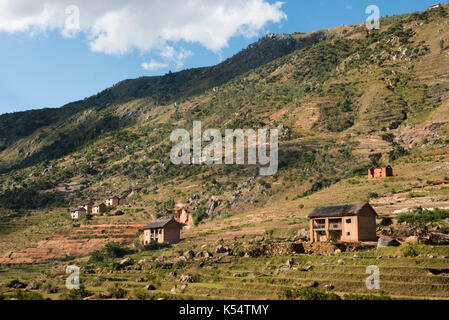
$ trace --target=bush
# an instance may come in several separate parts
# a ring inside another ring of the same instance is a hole
[[[428,210],[420,208],[416,208],[411,214],[400,214],[398,217],[398,222],[405,222],[412,225],[419,223],[427,223],[442,220],[449,218],[449,210],[437,209],[432,210]]]
[[[311,288],[301,288],[297,289],[284,289],[281,294],[281,296],[289,300],[342,300],[337,294],[333,293],[329,293],[319,289]]]
[[[413,246],[408,246],[403,249],[403,253],[404,257],[417,257],[419,254],[418,250]]]
[[[91,253],[90,260],[89,258],[89,263],[94,263],[103,262],[108,259],[119,258],[120,258],[127,254],[132,253],[132,250],[122,247],[119,243],[115,242],[111,242],[106,244],[102,250],[97,250]]]
[[[68,300],[81,300],[91,295],[91,293],[85,289],[84,285],[80,285],[80,288],[78,289],[71,289],[69,292],[69,293],[63,295],[62,298]]]
[[[124,298],[127,294],[128,292],[126,289],[120,288],[118,284],[116,284],[112,287],[108,287],[108,292],[112,298],[120,299]]]
[[[206,213],[206,209],[204,207],[200,207],[195,213],[193,218],[194,222],[194,225],[198,225],[199,224],[205,219],[208,217]]]
[[[53,281],[47,280],[42,286],[42,290],[47,293],[56,293],[58,292],[58,288],[57,285],[55,285]]]
[[[180,260],[178,261],[174,264],[174,268],[177,269],[181,269],[185,268],[187,264],[186,263],[184,260]]]
[[[344,300],[392,300],[392,298],[387,294],[383,293],[379,295],[368,294],[370,295],[356,294],[345,294],[344,296]]]
[[[146,251],[151,251],[158,250],[171,247],[171,245],[167,243],[160,243],[154,240],[150,242],[150,243],[143,246],[143,250]]]
[[[31,292],[21,291],[19,290],[15,292],[12,297],[13,298],[20,300],[44,300],[43,296],[40,293],[36,292]]]
[[[149,296],[148,292],[143,289],[135,289],[133,293],[134,297],[138,300],[148,300]]]

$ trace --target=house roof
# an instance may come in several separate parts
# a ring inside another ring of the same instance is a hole
[[[162,220],[158,220],[150,222],[144,229],[156,229],[165,227],[168,223],[173,222],[178,223],[173,219],[166,219]]]
[[[86,211],[84,207],[80,207],[73,209],[72,212],[81,211]]]
[[[103,203],[97,203],[93,205],[93,207],[97,207],[102,205],[106,205]]]
[[[314,218],[339,217],[352,216],[359,215],[362,210],[368,206],[377,216],[377,214],[374,210],[369,203],[362,203],[360,204],[345,204],[339,205],[323,206],[315,208],[308,216],[310,218]]]

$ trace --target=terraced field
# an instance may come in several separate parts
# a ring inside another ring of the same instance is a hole
[[[108,294],[116,283],[127,292],[123,298],[170,299],[282,299],[286,298],[283,292],[287,289],[309,287],[312,282],[316,282],[317,290],[325,290],[324,286],[333,285],[333,291],[343,298],[344,294],[351,293],[366,295],[371,294],[386,294],[395,299],[423,298],[428,299],[449,299],[449,246],[430,247],[426,246],[417,246],[418,257],[404,257],[404,248],[388,248],[357,252],[340,253],[332,256],[306,255],[248,258],[216,254],[214,258],[189,260],[180,263],[163,255],[171,254],[172,248],[154,252],[146,252],[130,256],[142,269],[137,271],[136,264],[123,270],[114,270],[109,267],[94,267],[80,261],[54,265],[50,263],[24,266],[18,265],[0,270],[0,282],[5,283],[17,278],[17,274],[23,275],[22,280],[40,279],[42,281],[53,281],[59,287],[58,294],[43,294],[48,297],[55,298],[68,290],[64,288],[64,276],[54,280],[49,280],[49,275],[58,273],[69,264],[82,264],[81,280],[91,294],[97,297],[102,296],[108,298]],[[366,287],[365,282],[369,275],[366,271],[367,266],[377,266],[380,271],[380,290],[369,291]],[[178,281],[183,274],[192,275],[195,280],[191,284]],[[286,261],[292,257],[294,262],[290,269],[286,265]],[[155,290],[143,289],[149,284],[155,285]]]

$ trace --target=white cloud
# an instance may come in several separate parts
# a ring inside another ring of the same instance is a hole
[[[166,46],[160,53],[161,57],[165,58],[166,61],[169,61],[175,63],[176,68],[179,69],[184,65],[184,60],[192,56],[194,52],[181,48],[177,53],[174,47],[170,46]]]
[[[0,31],[9,32],[23,32],[33,35],[43,32],[58,30],[65,37],[75,37],[81,33],[86,34],[91,50],[108,54],[124,54],[137,50],[142,53],[158,50],[167,61],[172,61],[177,66],[182,66],[183,61],[193,53],[182,48],[176,52],[173,46],[182,41],[189,43],[198,43],[216,53],[228,45],[230,38],[240,35],[251,37],[256,35],[270,22],[277,23],[287,18],[282,9],[283,3],[279,2],[272,4],[264,0],[118,0],[0,0]],[[80,30],[72,30],[74,14],[67,15],[66,10],[69,5],[78,5],[80,17]]]
[[[168,63],[158,62],[153,59],[151,59],[151,61],[147,63],[148,62],[145,62],[141,64],[142,68],[148,71],[152,71],[160,69],[166,68],[170,65]]]

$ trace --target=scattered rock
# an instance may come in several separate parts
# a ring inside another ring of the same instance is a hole
[[[290,269],[294,264],[294,260],[293,258],[289,258],[286,262],[286,264]]]
[[[382,226],[389,226],[393,224],[393,220],[391,218],[387,217],[383,217],[380,222],[379,224]]]
[[[184,293],[187,287],[187,285],[185,284],[181,286],[179,291],[180,293]]]
[[[241,274],[239,273],[235,273],[234,272],[233,277],[241,277]]]
[[[137,277],[135,281],[138,282],[145,282],[145,279],[143,277],[139,277],[138,279]]]
[[[444,234],[440,233],[430,233],[429,236],[429,240],[430,240],[432,244],[439,245],[449,245],[449,235]]]
[[[194,281],[194,279],[192,275],[188,274],[185,274],[181,275],[179,282],[180,280],[180,282],[193,283]]]
[[[328,291],[330,291],[334,289],[335,287],[331,284],[327,285],[325,285],[324,288]]]
[[[28,286],[24,283],[18,280],[13,280],[7,284],[8,289],[9,288],[16,289],[23,289],[27,287]]]
[[[190,250],[188,250],[184,252],[184,257],[187,259],[192,259],[196,256],[195,255],[194,251]]]
[[[29,283],[27,287],[26,285],[25,291],[36,290],[38,290],[40,288],[40,284],[36,282],[31,282],[30,285]]]
[[[279,268],[278,271],[278,272],[282,272],[289,271],[291,267],[287,266],[283,266]]]
[[[318,287],[319,283],[318,285],[318,282],[315,281],[311,281],[307,286],[311,288],[315,288]]]
[[[336,249],[334,252],[335,255],[340,254],[342,252],[341,249]]]
[[[226,248],[222,245],[221,245],[217,246],[217,247],[215,251],[216,254],[226,253],[227,252]]]
[[[149,284],[143,288],[146,290],[152,291],[156,290],[156,287],[154,285],[150,284]]]
[[[339,259],[337,263],[340,265],[344,265],[345,263],[346,262],[342,259]]]
[[[401,244],[395,239],[387,237],[380,237],[378,241],[377,248],[394,247],[400,246]]]
[[[128,257],[129,258],[126,258],[120,261],[119,264],[121,267],[125,267],[133,264],[133,260],[132,259]]]

